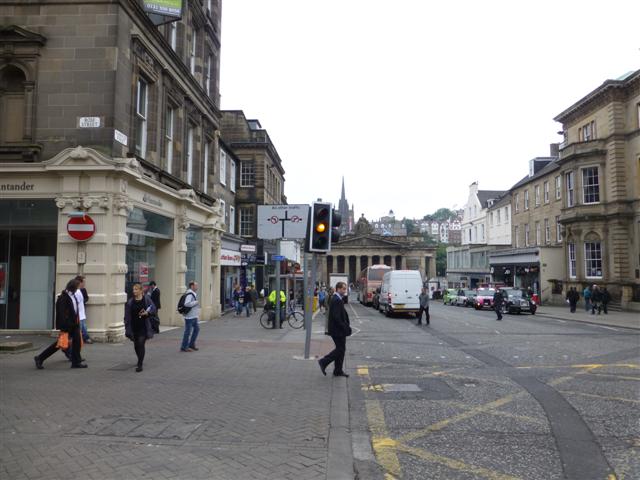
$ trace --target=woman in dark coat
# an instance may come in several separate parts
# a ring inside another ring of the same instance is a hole
[[[62,332],[67,332],[71,343],[71,359],[72,363],[71,368],[85,368],[88,366],[82,363],[81,354],[82,341],[80,331],[80,325],[78,313],[78,307],[76,303],[75,293],[80,283],[77,279],[71,279],[64,289],[57,298],[55,307],[56,311],[56,328]],[[43,369],[43,362],[59,349],[57,340],[34,358],[36,368]]]
[[[124,322],[125,326],[125,336],[129,339],[134,342],[134,348],[138,359],[136,372],[141,372],[143,369],[143,362],[145,354],[145,344],[147,339],[153,338],[154,332],[150,318],[156,315],[157,310],[149,296],[144,294],[142,287],[140,283],[133,283],[133,295],[128,301],[125,306]]]

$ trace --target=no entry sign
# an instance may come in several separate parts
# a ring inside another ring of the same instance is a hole
[[[96,227],[94,221],[87,215],[80,217],[73,217],[68,220],[67,227],[67,231],[70,237],[78,241],[85,241],[90,239],[95,233]]]

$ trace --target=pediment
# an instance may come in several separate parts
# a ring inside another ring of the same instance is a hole
[[[118,158],[112,159],[93,149],[80,146],[73,148],[68,148],[62,151],[52,158],[42,163],[47,170],[55,170],[59,168],[66,168],[99,169],[128,168],[140,173],[140,166],[138,162],[135,158]]]
[[[342,239],[336,244],[335,248],[350,247],[401,247],[404,245],[398,242],[386,239],[384,237],[377,235],[359,235],[361,236],[349,237]]]
[[[43,36],[37,33],[15,25],[6,26],[0,27],[0,44],[5,43],[35,43],[39,45],[44,46],[46,42],[46,38]]]

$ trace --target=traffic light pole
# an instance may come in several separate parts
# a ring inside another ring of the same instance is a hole
[[[307,301],[309,308],[305,309],[305,324],[306,328],[305,343],[305,349],[304,358],[308,359],[310,355],[310,346],[312,330],[312,324],[314,292],[316,283],[317,267],[317,257],[315,253],[312,255],[311,276],[308,286],[308,301]]]
[[[280,249],[280,241],[279,238],[276,242],[276,253],[278,260],[276,260],[276,265],[275,292],[275,318],[273,324],[273,329],[279,328],[280,320],[280,312],[281,308],[280,301],[280,280],[281,262],[279,259],[281,254]]]

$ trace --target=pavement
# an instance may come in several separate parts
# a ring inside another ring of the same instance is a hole
[[[568,321],[573,321],[598,325],[635,329],[640,330],[640,314],[636,312],[630,312],[626,311],[622,312],[611,311],[607,314],[592,314],[584,310],[584,305],[579,304],[575,313],[571,313],[568,305],[565,307],[543,305],[538,307],[536,315]]]
[[[44,370],[36,370],[32,357],[53,340],[47,336],[23,336],[0,339],[5,342],[17,339],[33,342],[33,350],[0,354],[0,478],[13,480],[60,479],[214,479],[218,480],[285,479],[353,480],[354,475],[349,419],[349,403],[346,379],[322,375],[314,357],[323,355],[334,347],[330,339],[324,335],[323,314],[314,321],[310,360],[303,359],[305,331],[290,328],[267,330],[258,325],[258,312],[250,317],[226,315],[220,320],[202,323],[196,352],[180,353],[181,328],[163,328],[161,333],[148,342],[143,372],[135,373],[136,359],[132,343],[85,345],[82,354],[90,368],[72,370],[61,352],[47,359]]]

